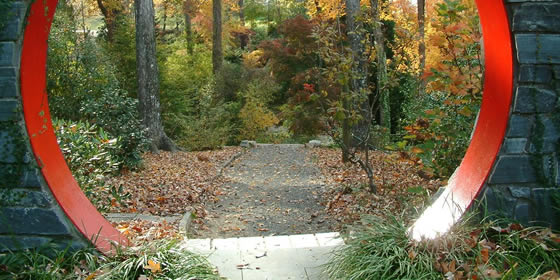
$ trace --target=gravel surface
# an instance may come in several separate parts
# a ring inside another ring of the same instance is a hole
[[[208,214],[203,223],[194,226],[192,234],[197,237],[212,238],[259,236],[313,233],[332,231],[336,222],[328,216],[323,205],[325,201],[324,196],[328,188],[319,170],[311,161],[312,153],[302,145],[272,145],[260,144],[250,150],[226,168],[223,173],[227,181],[222,187],[223,194],[216,203],[207,205]]]

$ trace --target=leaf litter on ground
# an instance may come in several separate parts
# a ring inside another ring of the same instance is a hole
[[[129,171],[117,176],[108,179],[107,184],[122,188],[123,197],[120,201],[113,197],[111,205],[107,211],[111,213],[131,213],[148,214],[159,216],[181,215],[188,212],[192,213],[196,217],[205,217],[207,212],[205,204],[215,200],[217,196],[223,194],[219,187],[224,183],[223,177],[217,175],[227,161],[243,150],[239,147],[226,147],[218,150],[194,152],[161,152],[157,154],[148,153],[143,156],[145,166],[139,171]],[[175,238],[179,237],[178,222],[171,223],[140,220],[135,220],[127,222],[112,223],[116,228],[133,240],[140,241],[149,241],[171,237]]]
[[[371,214],[382,216],[386,213],[397,213],[411,206],[419,205],[446,183],[442,180],[422,176],[421,168],[401,153],[395,152],[370,151],[370,161],[374,170],[374,181],[379,190],[377,194],[370,193],[367,186],[367,175],[358,165],[343,164],[340,149],[324,148],[314,148],[313,153],[314,162],[320,167],[323,174],[328,180],[328,185],[335,186],[330,190],[329,200],[326,205],[327,210],[342,224],[351,224],[359,220],[362,214]]]

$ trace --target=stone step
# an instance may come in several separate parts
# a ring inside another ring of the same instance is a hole
[[[189,239],[184,241],[182,247],[193,252],[206,256],[211,263],[218,268],[220,275],[232,280],[254,280],[299,279],[312,280],[327,279],[322,273],[321,266],[327,263],[332,252],[344,245],[344,241],[337,232],[324,233],[278,236],[232,238],[222,239]]]

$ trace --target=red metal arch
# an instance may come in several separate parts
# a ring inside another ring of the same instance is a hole
[[[96,209],[81,190],[68,167],[58,145],[52,124],[48,104],[46,88],[46,78],[47,42],[52,21],[58,0],[38,0],[32,4],[27,20],[22,51],[20,77],[24,116],[33,152],[46,182],[58,203],[69,219],[85,238],[92,240],[93,244],[102,252],[107,253],[111,252],[114,244],[126,244],[126,240]]]
[[[101,252],[110,252],[112,243],[124,244],[126,239],[104,219],[83,193],[71,173],[58,146],[51,121],[46,92],[46,74],[47,42],[51,24],[58,0],[43,0],[33,2],[28,18],[24,38],[21,62],[21,90],[25,120],[33,152],[47,184],[60,206],[73,224],[86,238],[90,239]],[[485,62],[486,68],[483,100],[479,118],[470,146],[455,176],[450,182],[445,194],[434,203],[432,214],[429,209],[419,220],[414,230],[423,228],[438,232],[436,221],[441,215],[451,217],[450,223],[454,223],[464,210],[470,206],[480,191],[493,165],[502,144],[508,122],[512,98],[513,80],[513,59],[511,41],[511,33],[503,0],[477,0],[485,44]],[[434,211],[438,213],[437,217],[433,215]]]
[[[480,192],[491,171],[504,139],[510,114],[513,91],[513,60],[512,37],[504,0],[476,0],[483,32],[485,60],[485,77],[482,104],[477,124],[469,147],[464,158],[456,172],[449,181],[448,185],[443,194],[425,211],[412,228],[412,234],[415,239],[434,237],[447,231],[462,215],[465,210],[470,207]]]

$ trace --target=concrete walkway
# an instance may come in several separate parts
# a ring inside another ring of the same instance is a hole
[[[325,233],[262,237],[250,237],[219,239],[190,239],[185,241],[184,248],[208,257],[209,261],[218,268],[220,275],[232,280],[284,280],[289,279],[322,280],[328,278],[322,274],[320,266],[328,262],[331,251],[345,244],[337,232]]]

